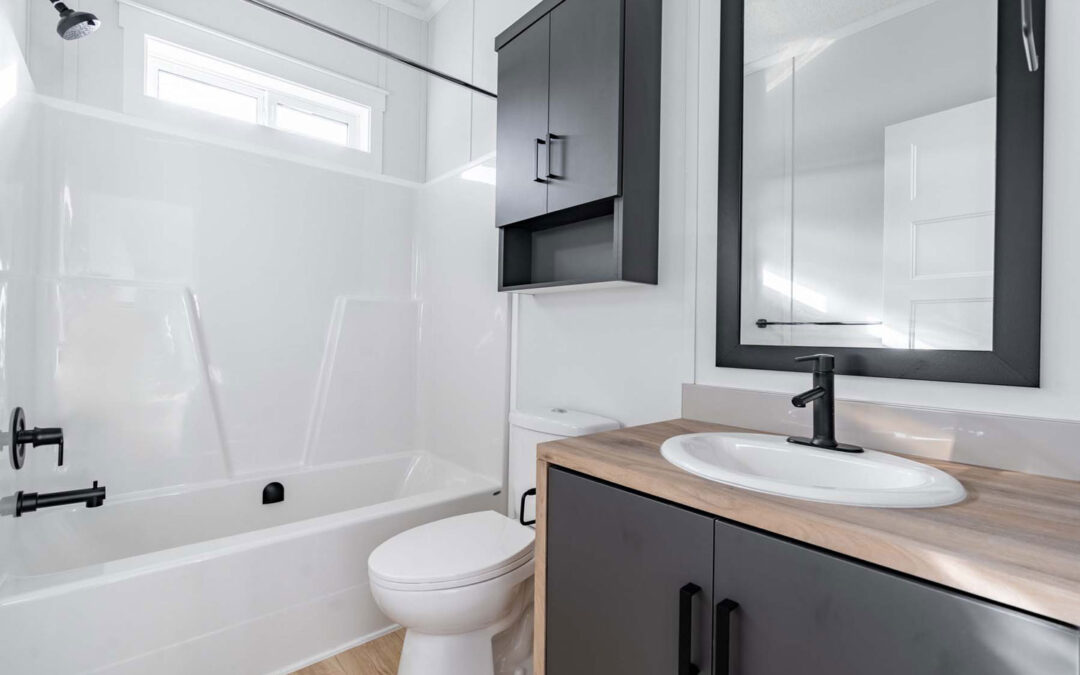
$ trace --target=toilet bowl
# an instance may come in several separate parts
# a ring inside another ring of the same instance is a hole
[[[387,540],[369,558],[370,587],[378,606],[391,620],[407,629],[398,675],[532,675],[533,574],[533,529],[525,524],[533,519],[534,507],[526,500],[535,484],[536,443],[619,428],[619,423],[606,418],[559,408],[517,411],[511,414],[508,517],[492,511],[465,514],[419,526]]]
[[[376,549],[368,560],[372,594],[383,613],[407,629],[398,675],[526,675],[531,672],[533,530],[503,515],[490,511],[463,515],[424,525],[392,538]]]

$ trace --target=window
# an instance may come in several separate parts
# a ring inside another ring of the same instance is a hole
[[[326,142],[371,152],[372,109],[368,106],[334,96],[158,39],[146,36],[145,94],[150,97],[240,121],[266,126]]]

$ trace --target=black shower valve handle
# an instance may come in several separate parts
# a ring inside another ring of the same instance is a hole
[[[40,428],[26,429],[25,414],[22,408],[17,407],[12,412],[8,442],[12,467],[16,470],[21,469],[25,461],[25,446],[29,445],[33,447],[52,446],[58,446],[58,466],[64,466],[64,434],[62,428]]]
[[[64,466],[64,436],[62,428],[35,428],[24,432],[20,438],[20,442],[27,443],[33,447],[50,446],[56,445],[58,449],[58,461],[57,466]]]

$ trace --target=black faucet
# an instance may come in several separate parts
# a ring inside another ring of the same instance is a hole
[[[861,447],[837,442],[835,438],[834,356],[829,354],[818,354],[795,358],[796,362],[815,361],[813,375],[813,388],[792,398],[792,404],[798,408],[805,408],[807,404],[813,402],[813,438],[797,437],[789,437],[787,442],[851,453],[860,453],[864,451]]]
[[[101,506],[106,498],[106,490],[104,486],[99,487],[98,482],[94,481],[93,486],[88,489],[51,493],[28,493],[20,491],[16,494],[15,517],[44,508],[74,504],[85,503],[87,508],[95,508]]]

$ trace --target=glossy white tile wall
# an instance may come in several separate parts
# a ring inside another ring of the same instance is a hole
[[[453,177],[422,188],[417,223],[418,261],[418,292],[423,304],[419,358],[418,425],[419,445],[501,483],[505,471],[509,332],[509,297],[497,293],[498,244],[494,232],[494,186]]]
[[[61,482],[81,484],[91,477],[105,481],[114,493],[203,480],[302,462],[309,441],[320,440],[310,459],[333,461],[359,452],[380,453],[411,448],[411,439],[401,431],[414,413],[415,318],[401,319],[360,300],[411,301],[415,189],[249,154],[44,105],[40,112],[44,158],[39,272],[41,276],[37,397],[31,409],[37,424],[63,423],[68,432],[71,464]],[[360,429],[352,412],[352,435],[367,432],[390,448],[360,442],[343,452],[343,406],[379,411],[379,418],[398,419],[393,429]],[[325,385],[321,408],[315,409],[321,372]],[[313,416],[331,428],[309,428]],[[385,396],[397,386],[406,396]],[[42,461],[33,470],[53,472]]]

